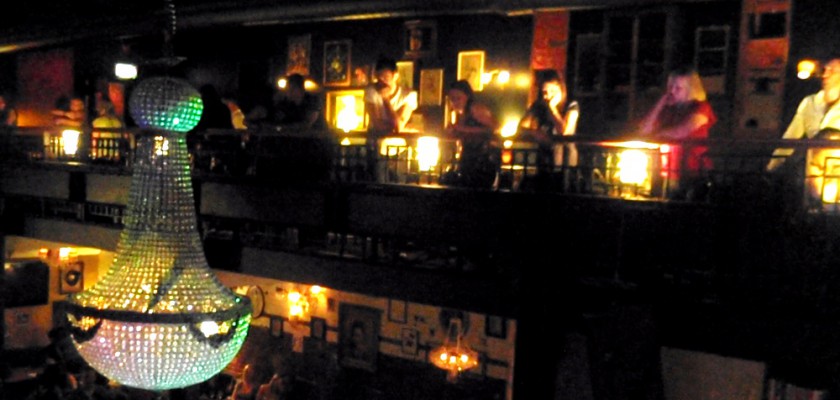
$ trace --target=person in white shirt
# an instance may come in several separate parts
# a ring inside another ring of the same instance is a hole
[[[375,82],[366,87],[364,95],[366,110],[369,116],[369,126],[368,131],[380,134],[397,133],[404,130],[412,114],[418,108],[417,97],[417,92],[399,85],[399,75],[395,61],[388,58],[380,58],[376,64],[374,74]]]
[[[417,92],[399,85],[399,76],[396,63],[393,59],[385,58],[380,58],[375,65],[374,75],[375,81],[367,86],[364,93],[365,111],[368,116],[367,143],[368,151],[368,167],[377,181],[382,181],[384,177],[384,171],[380,171],[382,165],[378,165],[379,153],[379,142],[385,136],[398,134],[404,130],[413,112],[418,108]]]
[[[840,57],[831,59],[825,64],[822,76],[822,90],[806,97],[801,101],[793,118],[782,137],[784,139],[814,139],[821,133],[828,131],[840,131],[840,81]],[[786,159],[794,153],[793,149],[787,148],[778,148],[773,153],[773,157],[767,165],[766,170],[771,171],[776,170],[784,163]]]

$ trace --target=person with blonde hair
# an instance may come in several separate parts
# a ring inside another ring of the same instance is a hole
[[[644,136],[651,136],[655,139],[670,141],[679,140],[701,140],[709,138],[709,130],[718,120],[708,100],[698,72],[692,68],[684,67],[675,69],[668,76],[666,90],[654,106],[640,123],[640,133]],[[672,145],[669,160],[670,177],[678,195],[693,198],[703,194],[706,181],[701,175],[712,168],[712,163],[706,155],[707,146],[693,145],[684,150],[682,145]],[[690,176],[689,181],[680,187],[679,180],[684,173]]]
[[[640,128],[640,133],[664,139],[704,139],[708,137],[708,131],[716,121],[716,117],[707,99],[706,93],[699,75],[693,68],[680,68],[672,71],[668,77],[666,90],[654,106],[643,119]]]

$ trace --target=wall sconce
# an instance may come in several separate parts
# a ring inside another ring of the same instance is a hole
[[[797,78],[801,80],[806,80],[811,78],[815,76],[819,67],[819,63],[817,61],[810,59],[802,59],[797,64]]]
[[[447,381],[452,382],[456,381],[459,373],[472,368],[478,365],[478,353],[471,349],[463,338],[462,323],[460,319],[454,318],[450,320],[446,338],[443,344],[430,352],[430,361],[437,367],[447,371]]]
[[[494,83],[500,86],[505,86],[510,82],[511,76],[510,72],[507,70],[502,70],[497,69],[487,72],[483,72],[481,79],[482,85],[489,85],[490,83]]]
[[[307,78],[304,82],[304,91],[314,91],[319,88],[318,84],[312,80]],[[285,89],[287,84],[287,79],[284,77],[282,77],[277,79],[277,85],[280,90]]]
[[[321,286],[314,285],[303,291],[295,289],[287,289],[280,287],[276,287],[276,297],[288,303],[288,320],[293,323],[300,323],[308,321],[313,310],[317,308],[325,292]]]

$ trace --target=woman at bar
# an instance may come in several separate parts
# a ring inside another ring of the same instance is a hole
[[[565,82],[561,75],[555,70],[543,70],[536,73],[539,94],[537,98],[529,107],[519,124],[520,134],[537,142],[540,148],[538,164],[538,185],[545,185],[548,178],[553,175],[555,167],[559,167],[564,174],[572,167],[577,167],[577,149],[573,142],[555,146],[552,137],[557,136],[571,136],[575,134],[579,113],[579,107],[577,102],[573,101],[566,105],[568,99]]]
[[[449,173],[442,178],[442,183],[479,188],[491,188],[495,181],[500,162],[500,150],[494,138],[499,127],[499,123],[488,106],[475,100],[473,91],[468,81],[460,80],[450,84],[448,91],[448,98],[452,109],[455,115],[455,120],[447,129],[447,134],[457,140],[459,144],[460,159],[456,170]]]
[[[643,135],[666,141],[698,140],[707,139],[711,127],[716,123],[717,119],[707,99],[706,93],[698,73],[692,68],[685,67],[672,70],[668,77],[666,90],[642,121],[639,132]],[[707,179],[701,175],[712,168],[711,160],[706,156],[707,147],[694,145],[685,149],[680,145],[672,145],[669,161],[672,165],[669,169],[671,180],[677,189],[673,195],[677,198],[695,199],[706,195]],[[681,175],[684,182],[678,183]]]

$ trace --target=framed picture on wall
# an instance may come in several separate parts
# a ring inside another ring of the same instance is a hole
[[[414,61],[399,61],[395,64],[397,64],[398,80],[398,84],[409,89],[414,89]]]
[[[310,335],[312,338],[324,340],[326,337],[326,320],[322,318],[312,317],[310,321]]]
[[[350,84],[351,78],[351,40],[341,40],[339,41],[329,41],[324,43],[324,84],[328,86],[346,86]]]
[[[503,339],[507,337],[507,322],[506,318],[498,316],[488,315],[485,320],[485,333],[487,337],[501,338]]]
[[[415,59],[435,56],[437,45],[437,26],[435,21],[427,20],[414,20],[405,22],[403,43],[405,58]]]
[[[401,334],[401,349],[403,354],[408,355],[417,355],[419,338],[419,333],[418,329],[411,327],[403,327]]]
[[[418,105],[437,106],[441,105],[443,89],[443,69],[424,69],[420,71],[419,94]]]
[[[480,50],[473,51],[463,51],[458,53],[458,59],[457,80],[465,80],[469,82],[474,91],[481,91],[483,87],[481,78],[484,70],[485,52]]]
[[[407,322],[407,302],[399,300],[389,299],[388,304],[388,320],[392,322],[405,323]]]
[[[380,325],[382,310],[350,304],[341,304],[339,311],[339,359],[342,366],[361,369],[371,372],[376,371],[379,348]]]
[[[281,316],[270,315],[269,318],[269,332],[271,337],[277,337],[275,338],[283,337],[283,326],[284,322]]]
[[[305,76],[309,75],[309,71],[311,50],[311,35],[303,35],[299,36],[291,36],[288,40],[288,50],[286,74],[289,75],[295,73]]]
[[[59,268],[60,272],[59,293],[63,294],[76,293],[82,291],[84,284],[84,262],[80,261],[75,261],[63,265]]]

